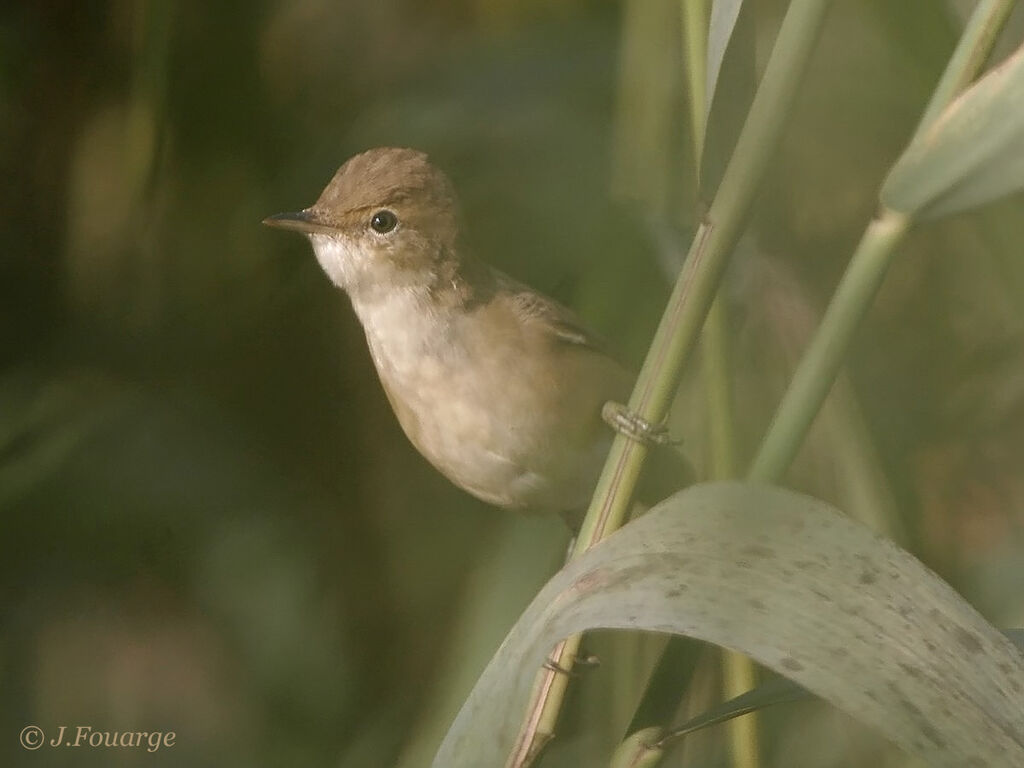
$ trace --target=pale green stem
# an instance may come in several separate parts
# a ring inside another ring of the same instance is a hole
[[[736,472],[734,414],[731,394],[733,377],[729,355],[727,307],[721,293],[713,304],[705,324],[702,342],[702,371],[704,376],[707,399],[710,458],[710,474],[713,479],[724,480],[735,478]]]
[[[896,248],[909,228],[909,218],[891,211],[882,211],[867,228],[816,334],[799,366],[748,475],[753,480],[775,482],[780,478],[794,456],[836,378],[850,342],[880,286]],[[956,94],[972,81],[986,59],[1013,3],[1007,0],[982,0],[972,15],[917,130],[924,131]],[[729,389],[729,375],[725,364],[723,320],[713,311],[706,325],[709,353],[706,359],[713,476],[731,476],[731,412],[721,397]],[[638,733],[622,744],[611,765],[658,765],[663,753]],[[747,658],[725,656],[727,683],[739,692],[752,688],[752,666]],[[756,729],[752,728],[744,745],[742,731],[733,731],[732,742],[737,765],[748,758],[757,761]]]
[[[711,474],[716,479],[733,478],[736,472],[735,447],[729,363],[726,307],[719,292],[704,323],[702,367],[707,392]],[[689,116],[693,150],[695,182],[698,187],[706,125],[706,81],[708,14],[705,0],[680,0],[686,77],[690,102]],[[734,767],[739,768],[757,768],[759,761],[757,718],[752,715],[731,720],[727,725]],[[655,766],[661,763],[665,751],[649,746],[654,740],[645,730],[627,737],[617,750],[610,766]],[[723,655],[723,697],[728,699],[752,689],[756,683],[754,664],[744,655],[725,651]]]
[[[727,307],[719,290],[704,325],[702,365],[707,395],[711,476],[716,479],[732,479],[736,472],[734,417],[731,397],[732,379],[730,368]],[[695,173],[699,187],[704,138],[706,134],[706,79],[707,19],[705,2],[682,0],[687,56],[686,61],[690,95],[690,117],[695,149]],[[731,720],[727,726],[731,757],[735,768],[758,768],[760,753],[757,716],[752,715]],[[752,661],[746,656],[725,650],[722,657],[723,697],[728,699],[752,689],[756,684],[756,672]],[[659,762],[664,752],[658,752],[651,760],[652,766]],[[693,54],[699,47],[699,57]]]
[[[778,482],[791,463],[836,379],[854,334],[867,312],[886,274],[896,249],[911,225],[908,216],[883,209],[868,226],[840,282],[817,331],[797,368],[749,470],[749,480],[770,483]],[[938,84],[917,131],[926,130],[955,96],[975,78],[986,60],[1013,4],[1013,0],[982,0],[976,7]]]
[[[660,743],[664,735],[664,730],[660,727],[651,727],[636,732],[627,737],[616,750],[609,764],[609,768],[654,768],[659,764],[664,753],[664,748]]]
[[[739,238],[758,185],[777,146],[827,9],[829,0],[794,0],[785,16],[768,64],[733,154],[705,221],[700,225],[653,340],[629,402],[629,410],[651,424],[663,422],[686,363],[694,347],[730,255]],[[617,435],[579,534],[575,551],[580,554],[623,523],[646,450],[644,445],[624,435]]]
[[[702,368],[704,372],[708,411],[711,477],[717,480],[733,479],[736,475],[736,454],[733,405],[731,396],[733,376],[730,364],[727,305],[720,291],[712,307],[705,324],[702,347]],[[756,768],[760,763],[760,752],[757,715],[753,713],[729,721],[727,728],[733,765],[737,768]],[[753,662],[744,655],[724,650],[722,662],[723,684],[723,698],[727,700],[753,689],[756,684],[756,672]]]
[[[845,357],[852,337],[862,321],[883,279],[895,248],[907,231],[910,221],[905,215],[884,210],[868,227],[862,238],[810,345],[801,360],[749,471],[749,479],[762,482],[776,482],[790,464],[834,382]]]
[[[695,173],[699,174],[705,138],[707,46],[708,16],[707,0],[680,0],[680,10],[682,22],[683,50],[686,64],[685,69],[689,99],[689,112],[691,127]]]
[[[763,77],[705,223],[700,226],[655,335],[628,405],[632,412],[653,425],[663,422],[688,358],[693,349],[732,250],[740,236],[758,186],[778,144],[827,10],[829,0],[793,0],[784,18]],[[616,436],[571,555],[576,557],[623,524],[646,453],[646,446],[622,434]],[[538,677],[521,734],[508,764],[517,768],[528,765],[552,736],[567,684],[566,670],[570,668],[579,646],[578,636],[565,640],[555,650],[551,659],[560,671],[544,669]]]

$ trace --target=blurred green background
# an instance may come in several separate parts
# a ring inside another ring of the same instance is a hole
[[[0,632],[0,765],[424,765],[458,703],[516,615],[559,563],[568,538],[559,521],[512,517],[475,502],[435,473],[407,443],[388,408],[348,302],[318,270],[307,243],[260,227],[264,216],[309,205],[345,158],[372,145],[406,145],[425,150],[454,177],[475,248],[489,262],[572,305],[634,365],[642,359],[697,206],[687,141],[677,1],[671,0],[444,0],[179,3],[122,1],[7,3],[0,11]],[[891,534],[957,587],[998,626],[1024,625],[1024,201],[1020,196],[913,233],[861,335],[848,369],[789,479]],[[967,3],[836,1],[788,132],[728,281],[740,453],[749,457],[876,201],[878,183],[910,134],[958,34]],[[818,705],[779,715],[766,740],[769,764],[864,765],[887,748]],[[176,745],[164,750],[21,749],[16,735],[26,726],[176,731]],[[575,699],[546,766],[577,765],[606,747],[586,704]],[[698,468],[705,462],[702,392],[695,359],[672,423]],[[785,3],[771,0],[748,12],[754,63],[765,61]],[[674,764],[724,764],[722,739],[711,733]],[[1005,37],[1019,41],[1024,22],[1017,13]]]

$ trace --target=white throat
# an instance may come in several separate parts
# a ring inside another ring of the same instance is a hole
[[[319,264],[334,283],[348,294],[354,310],[364,329],[372,357],[380,374],[386,379],[411,373],[424,357],[438,353],[449,335],[446,331],[445,322],[430,302],[426,287],[392,285],[385,275],[374,275],[367,263],[368,255],[344,238],[313,234],[310,239]]]
[[[323,234],[310,234],[309,239],[318,262],[323,270],[336,285],[344,290],[348,291],[356,286],[358,281],[358,264],[363,257],[359,249],[347,239]]]

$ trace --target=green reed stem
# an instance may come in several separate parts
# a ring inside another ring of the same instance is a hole
[[[793,0],[784,18],[758,90],[705,222],[699,227],[643,365],[628,406],[633,413],[651,424],[663,422],[687,361],[695,345],[732,250],[740,236],[758,186],[777,146],[829,5],[828,0]],[[647,449],[645,445],[621,434],[616,437],[570,557],[578,556],[623,524]],[[517,768],[529,765],[541,748],[552,737],[567,685],[567,676],[579,647],[578,635],[563,641],[551,655],[557,670],[543,669],[536,682],[526,720],[508,765]]]
[[[749,470],[748,477],[754,481],[774,483],[779,481],[791,463],[836,379],[855,332],[862,322],[881,285],[895,252],[913,222],[906,215],[883,209],[868,226],[840,282],[817,331],[795,372]],[[1014,0],[982,0],[976,7],[948,63],[917,129],[917,134],[927,128],[962,89],[972,82],[990,55],[992,47],[1014,4]]]

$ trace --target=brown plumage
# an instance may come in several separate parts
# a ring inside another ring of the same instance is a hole
[[[315,204],[300,212],[272,217],[265,222],[307,234],[321,266],[334,283],[347,292],[363,326],[375,366],[402,428],[419,451],[455,484],[487,502],[506,508],[564,512],[585,507],[613,434],[599,416],[605,401],[626,399],[632,377],[566,307],[471,257],[460,241],[456,198],[451,182],[418,151],[383,147],[354,156],[340,168]]]

